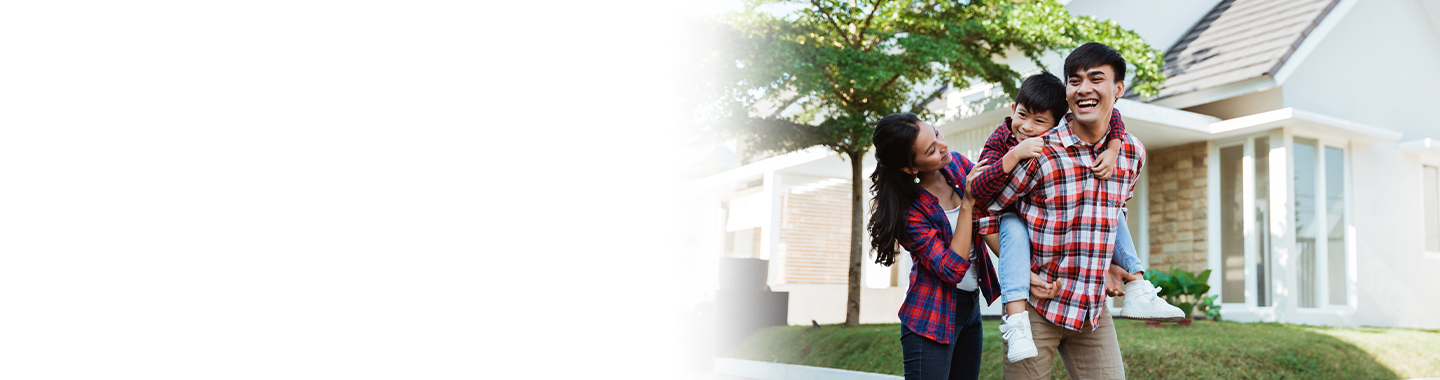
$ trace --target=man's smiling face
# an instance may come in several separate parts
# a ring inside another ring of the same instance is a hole
[[[1084,68],[1068,74],[1066,89],[1067,102],[1076,122],[1082,125],[1093,127],[1100,127],[1107,121],[1118,95],[1123,93],[1124,87],[1123,78],[1115,78],[1114,70],[1108,65],[1100,65],[1096,67]]]

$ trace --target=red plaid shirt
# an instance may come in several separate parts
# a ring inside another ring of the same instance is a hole
[[[990,135],[985,144],[979,159],[990,164],[969,186],[972,194],[980,205],[988,203],[996,193],[1000,191],[1011,179],[1011,173],[1004,171],[1002,161],[1004,155],[1014,148],[1020,142],[1015,138],[1010,126],[1011,118],[1006,116],[1001,125]],[[1121,139],[1126,133],[1122,117],[1118,108],[1112,108],[1111,127],[1106,139]],[[978,222],[990,213],[983,207],[977,207],[975,217]],[[990,223],[998,223],[998,219],[992,219]]]
[[[1108,140],[1093,145],[1079,139],[1069,125],[1070,118],[1067,114],[1066,123],[1043,135],[1045,143],[1041,157],[1021,163],[1013,170],[1012,178],[985,208],[994,213],[1012,205],[1029,226],[1032,264],[1044,281],[1061,280],[1056,298],[1028,300],[1043,318],[1068,329],[1078,331],[1087,319],[1093,327],[1097,322],[1105,300],[1104,281],[1114,248],[1117,228],[1124,208],[1131,196],[1145,157],[1144,147],[1133,135],[1125,134],[1112,180],[1096,180],[1091,169]],[[998,223],[980,223],[984,226],[977,234],[994,233]]]
[[[900,245],[911,254],[914,263],[910,276],[910,285],[898,316],[906,327],[918,334],[943,344],[950,343],[954,335],[957,294],[960,290],[956,287],[972,264],[970,257],[953,251],[950,246],[955,230],[946,217],[937,197],[923,190],[907,213],[906,231],[899,238]],[[979,288],[989,304],[1000,294],[998,280],[978,236],[972,242]],[[961,154],[951,151],[952,162],[941,171],[947,183],[958,191],[963,190],[965,175],[974,165]]]

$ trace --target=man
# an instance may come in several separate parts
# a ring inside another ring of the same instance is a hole
[[[1116,333],[1105,303],[1107,294],[1119,294],[1116,278],[1134,279],[1133,275],[1111,265],[1117,224],[1124,221],[1123,209],[1131,196],[1146,153],[1134,135],[1125,134],[1112,179],[1100,181],[1091,170],[1105,148],[1115,101],[1124,91],[1125,62],[1118,52],[1100,43],[1087,43],[1074,50],[1065,60],[1066,100],[1071,113],[1062,124],[1040,137],[1045,140],[1040,157],[1023,162],[1014,169],[1012,179],[986,208],[996,212],[1012,205],[1028,227],[1032,244],[1031,262],[1044,282],[1055,284],[1053,299],[1031,297],[1027,306],[1031,333],[1039,354],[1031,358],[1005,364],[1004,375],[1006,379],[1043,379],[1049,376],[1054,353],[1058,349],[1071,379],[1121,379],[1125,377]],[[1135,292],[1153,292],[1153,287],[1141,286],[1142,280],[1125,290]],[[980,234],[992,233],[997,224],[982,220]]]

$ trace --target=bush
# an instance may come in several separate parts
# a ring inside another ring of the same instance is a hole
[[[1188,316],[1192,316],[1196,306],[1208,300],[1209,304],[1202,311],[1208,312],[1212,307],[1218,317],[1218,306],[1214,306],[1213,299],[1205,299],[1204,295],[1209,292],[1210,286],[1206,283],[1212,271],[1207,269],[1197,275],[1188,271],[1177,269],[1172,265],[1169,272],[1157,270],[1146,270],[1144,278],[1160,290],[1157,294],[1171,304],[1179,308]]]

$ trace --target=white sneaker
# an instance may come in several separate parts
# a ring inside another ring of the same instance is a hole
[[[1169,304],[1156,295],[1162,288],[1156,288],[1148,280],[1134,280],[1125,285],[1125,298],[1124,306],[1116,316],[1121,318],[1165,322],[1179,321],[1184,319],[1183,311],[1177,307]]]
[[[1030,329],[1030,322],[1028,318],[1028,311],[1023,311],[1018,313],[1002,317],[1002,323],[999,328],[1008,347],[1007,358],[1009,362],[1015,362],[1037,356],[1038,352],[1033,340]]]

